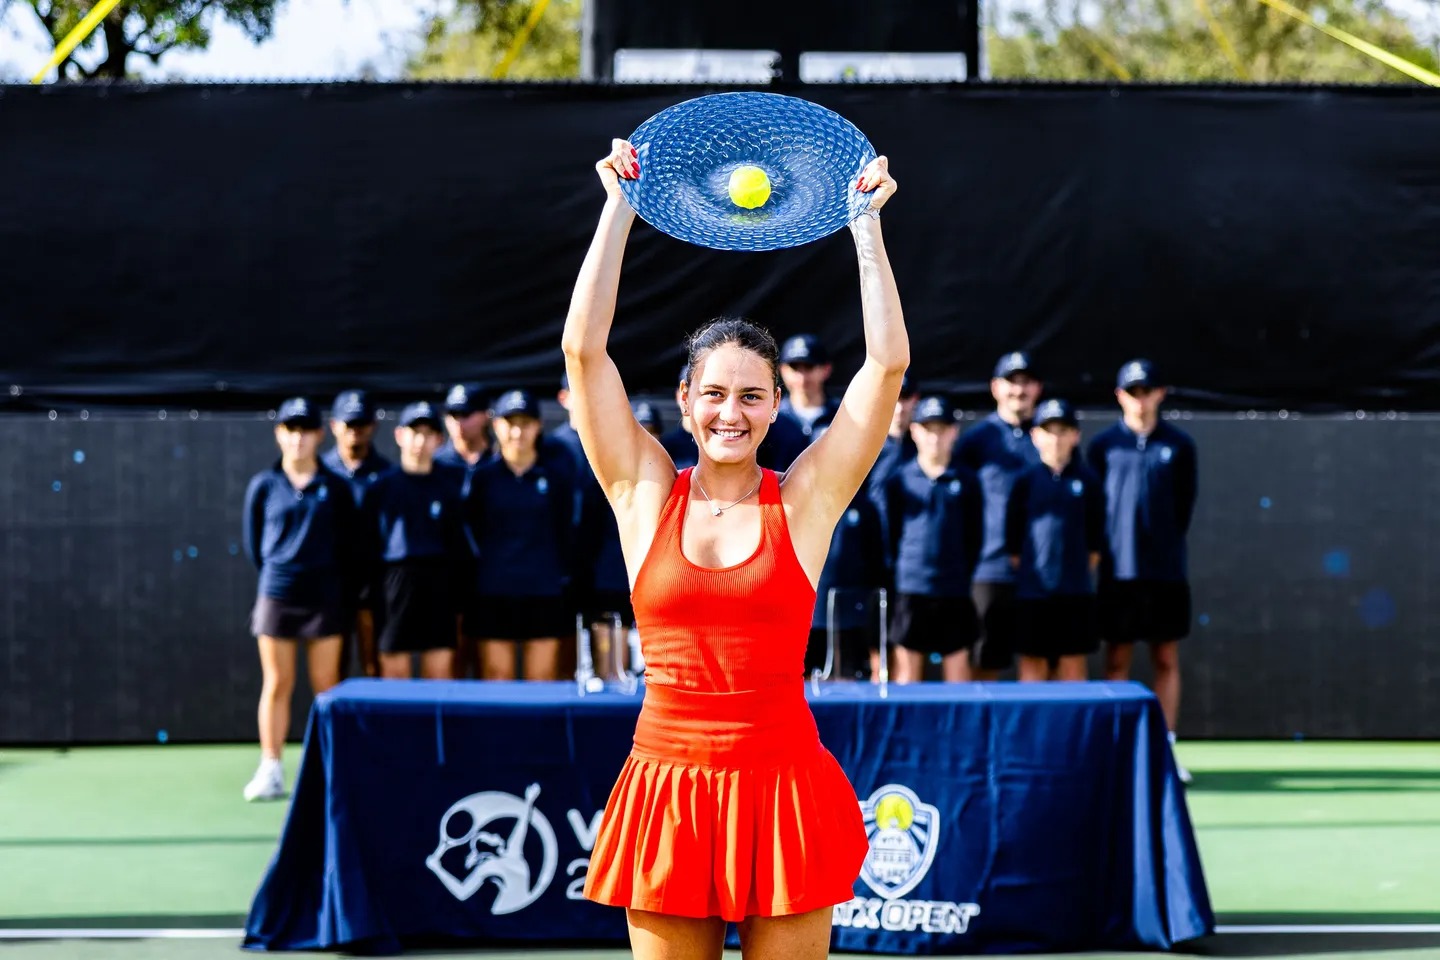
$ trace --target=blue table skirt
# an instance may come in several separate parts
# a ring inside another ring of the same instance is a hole
[[[856,899],[834,908],[834,949],[914,954],[1165,948],[1212,932],[1214,922],[1187,811],[1156,699],[1139,684],[981,684],[892,687],[886,700],[870,685],[836,683],[810,698],[821,736],[857,788],[873,848],[855,888]],[[252,904],[245,943],[251,949],[357,948],[380,953],[431,940],[626,941],[624,912],[579,898],[599,816],[631,743],[640,697],[607,692],[579,698],[571,684],[550,684],[352,680],[319,697],[310,717],[297,784],[279,846]]]

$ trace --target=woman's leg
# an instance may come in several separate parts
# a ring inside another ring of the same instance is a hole
[[[409,679],[412,675],[412,654],[407,652],[399,653],[379,653],[380,677],[387,679]]]
[[[901,647],[896,647],[894,653],[894,667],[891,678],[892,682],[899,684],[904,684],[920,682],[923,678],[923,656],[920,652]]]
[[[436,680],[447,680],[454,678],[454,664],[455,652],[453,648],[440,648],[423,651],[420,657],[422,678]]]
[[[738,925],[742,957],[746,960],[825,960],[829,951],[833,911],[830,906],[802,914],[778,917],[750,917]]]
[[[722,955],[726,923],[719,918],[700,919],[680,917],[630,909],[627,915],[633,957],[637,960],[718,960]]]
[[[262,690],[258,707],[258,718],[259,739],[263,757],[276,760],[281,758],[290,720],[290,705],[296,677],[296,641],[261,635],[257,641],[262,670]]]
[[[481,678],[487,680],[515,680],[516,640],[481,639],[479,645]]]
[[[560,640],[554,637],[527,639],[522,645],[523,675],[525,680],[538,681],[551,681],[559,679]]]
[[[318,694],[328,690],[340,682],[340,659],[342,639],[338,634],[311,640],[307,646],[307,666],[312,692]]]
[[[1044,657],[1022,655],[1018,655],[1017,679],[1021,682],[1043,682],[1050,679],[1050,668],[1048,658]]]
[[[1087,681],[1087,657],[1083,655],[1068,655],[1059,657],[1054,674],[1055,679],[1062,681]]]

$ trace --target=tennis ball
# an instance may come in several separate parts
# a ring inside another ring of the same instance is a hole
[[[897,828],[901,830],[908,830],[914,821],[914,810],[911,804],[902,796],[895,794],[888,794],[880,799],[875,808],[875,815],[876,823],[882,828]]]
[[[734,204],[745,209],[753,209],[763,206],[768,200],[771,193],[770,181],[764,170],[754,165],[742,165],[732,172],[729,179],[728,190],[730,198]]]

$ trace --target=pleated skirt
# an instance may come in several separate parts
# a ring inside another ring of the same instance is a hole
[[[649,684],[631,751],[607,804],[590,861],[584,896],[599,903],[684,917],[720,917],[729,921],[804,913],[850,900],[868,845],[855,791],[831,754],[821,744],[799,680],[793,687],[729,693],[707,693]]]

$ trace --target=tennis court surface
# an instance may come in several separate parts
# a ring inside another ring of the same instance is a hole
[[[0,952],[6,960],[184,960],[237,955],[239,928],[280,829],[285,805],[246,805],[238,796],[254,765],[254,746],[156,746],[142,747],[0,750]],[[1440,960],[1440,743],[1241,743],[1181,743],[1181,760],[1197,775],[1188,796],[1221,934],[1185,946],[1184,953],[1206,956]],[[544,960],[591,960],[629,956],[624,950],[508,948],[410,952],[406,956]],[[1135,958],[1160,954],[1070,954],[1070,956]]]

